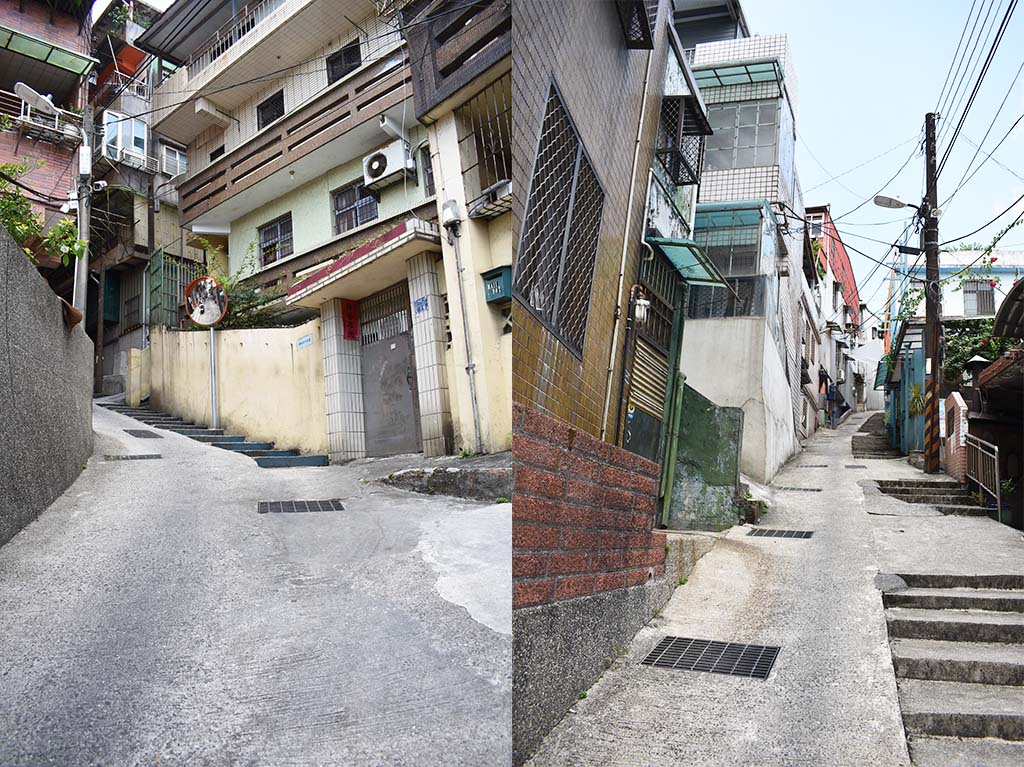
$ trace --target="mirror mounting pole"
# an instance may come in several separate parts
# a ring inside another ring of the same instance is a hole
[[[218,422],[217,391],[216,386],[216,365],[215,342],[215,330],[212,325],[210,328],[210,378],[211,398],[212,414],[210,429],[218,429]]]

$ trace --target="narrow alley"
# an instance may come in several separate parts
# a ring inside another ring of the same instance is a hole
[[[922,475],[903,461],[852,458],[850,442],[869,414],[857,413],[835,432],[821,429],[783,469],[772,484],[775,506],[761,521],[759,527],[813,532],[809,538],[750,537],[747,525],[725,531],[663,610],[640,631],[631,645],[551,733],[529,763],[535,767],[667,767],[671,765],[813,765],[817,766],[906,765],[910,763],[882,595],[892,587],[894,574],[919,573],[945,576],[950,582],[978,574],[1024,575],[1019,533],[982,516],[945,516],[928,506],[907,503],[880,493],[872,480],[919,479]],[[666,635],[780,647],[777,660],[766,680],[653,667],[641,663]],[[952,739],[910,733],[915,766],[950,765],[953,755],[984,765],[1021,764],[1021,744],[983,739],[984,754]],[[996,687],[988,708],[993,711],[1019,693],[1019,687]],[[1021,668],[1018,647],[1005,646],[1004,664]],[[1018,613],[1006,612],[1005,621],[1018,621]]]
[[[392,472],[393,459],[319,468],[261,469],[250,459],[94,406],[95,449],[86,469],[63,496],[0,550],[0,677],[4,693],[0,702],[0,763],[7,765],[254,764],[293,765],[362,764],[498,764],[508,755],[511,696],[510,506],[401,492],[369,480]],[[258,501],[341,499],[343,512],[257,514]],[[158,460],[105,460],[105,456],[159,454]],[[143,428],[161,439],[131,437],[125,430]]]

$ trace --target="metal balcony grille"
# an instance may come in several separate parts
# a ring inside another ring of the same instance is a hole
[[[626,43],[627,49],[653,49],[652,20],[648,14],[648,9],[644,0],[616,0],[616,6]]]
[[[704,143],[704,138],[692,113],[695,108],[690,98],[678,96],[662,98],[656,153],[658,159],[672,183],[678,186],[699,183],[701,174]]]
[[[409,331],[411,326],[409,316],[409,300],[408,283],[403,281],[360,301],[359,310],[361,345],[367,345],[388,339]]]
[[[527,202],[514,279],[514,290],[521,302],[575,354],[582,355],[604,199],[604,194],[576,131],[556,89],[551,86]]]
[[[507,74],[456,110],[459,129],[459,144],[463,170],[463,179],[467,194],[469,215],[474,218],[492,218],[511,209],[511,74]]]

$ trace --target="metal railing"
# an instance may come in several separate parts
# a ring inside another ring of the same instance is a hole
[[[287,1],[285,0],[256,0],[245,5],[227,22],[218,29],[186,62],[189,80],[193,78],[226,52]]]
[[[999,461],[999,451],[998,447],[975,436],[966,434],[967,460],[966,476],[983,490],[996,499],[998,520],[1002,524],[1002,512]]]
[[[159,166],[157,159],[148,155],[135,150],[122,147],[115,147],[104,144],[102,148],[102,155],[108,159],[149,173],[157,173]]]
[[[73,113],[62,111],[54,116],[38,110],[34,110],[14,93],[0,90],[0,114],[4,114],[12,118],[14,127],[36,136],[46,138],[57,138],[77,143],[80,139],[82,122],[81,117]]]
[[[148,80],[145,76],[129,75],[119,72],[113,72],[104,82],[96,94],[95,102],[101,104],[120,96],[127,95],[133,96],[147,101],[151,99],[151,89]]]

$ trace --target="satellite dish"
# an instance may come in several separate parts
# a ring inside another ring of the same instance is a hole
[[[228,296],[222,285],[210,275],[194,279],[185,290],[185,301],[187,314],[192,321],[201,326],[210,327],[221,321],[226,314],[228,306]]]

